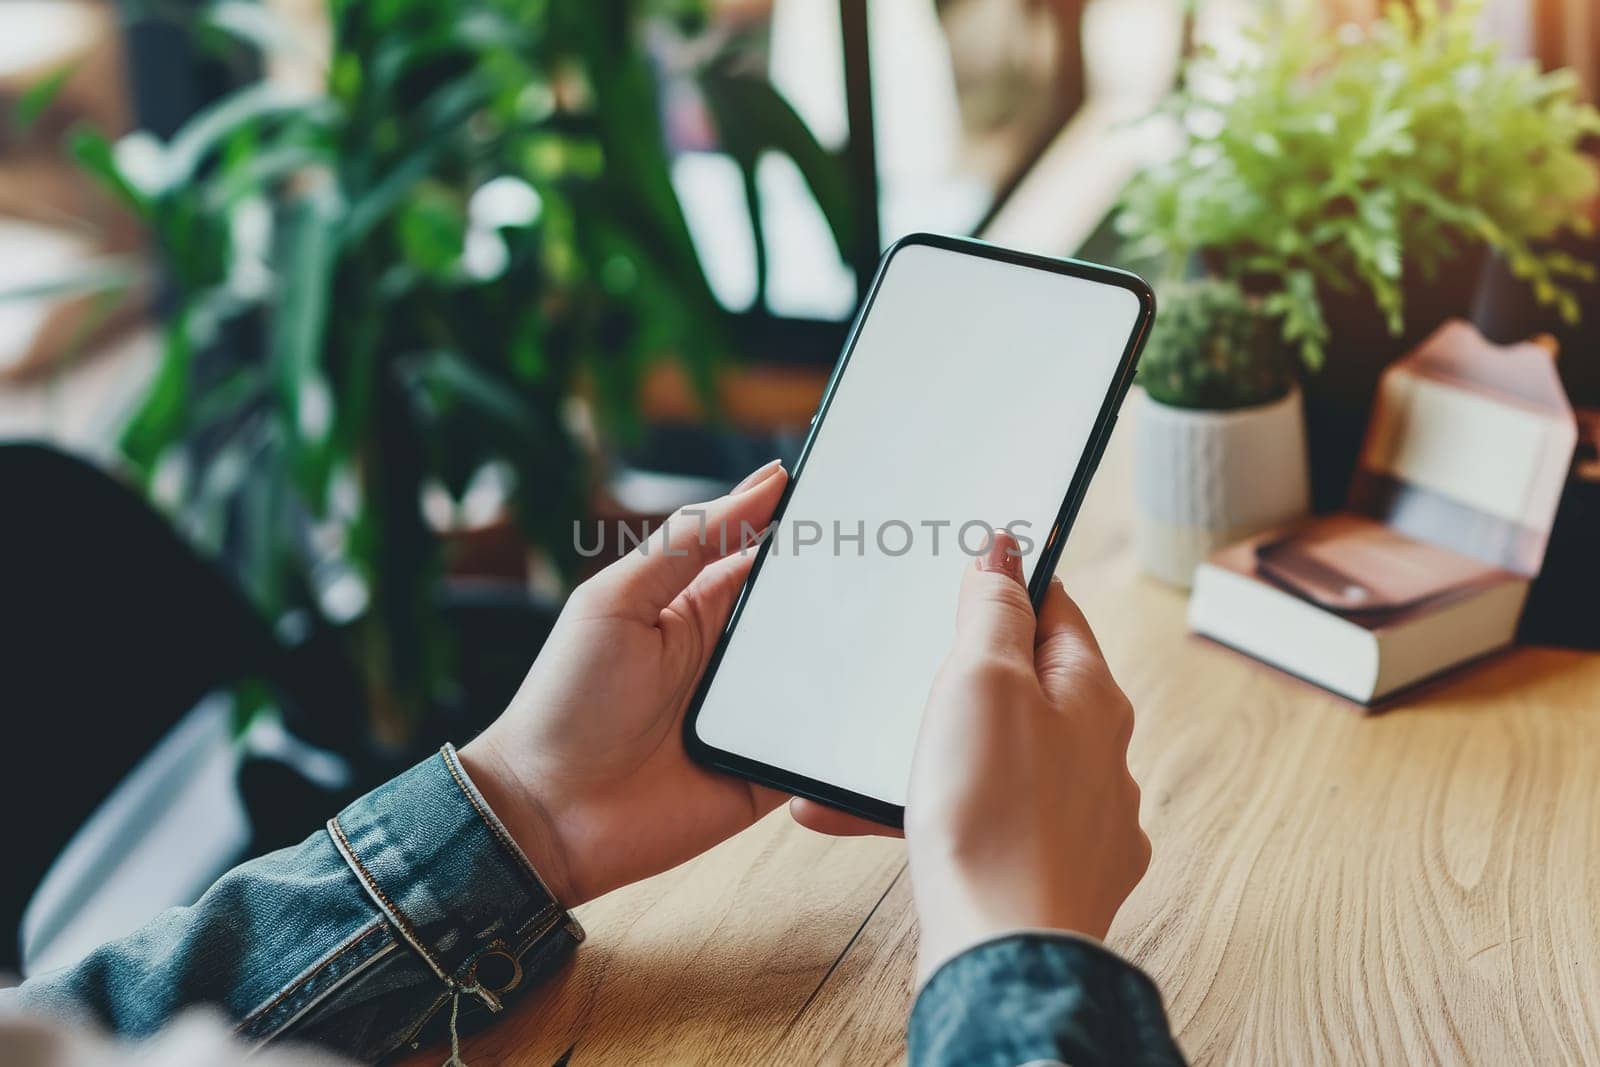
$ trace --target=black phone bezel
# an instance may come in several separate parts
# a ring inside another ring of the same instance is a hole
[[[1133,380],[1135,367],[1155,314],[1155,296],[1149,285],[1137,275],[1111,267],[1007,249],[978,240],[927,233],[913,233],[900,238],[884,252],[828,381],[796,463],[774,513],[773,523],[780,522],[819,434],[881,284],[895,255],[906,247],[921,245],[1104,283],[1129,290],[1139,299],[1140,311],[1077,468],[1050,531],[1041,548],[1038,565],[1028,588],[1036,610],[1059,563],[1060,553],[1116,421],[1116,416]],[[717,748],[698,737],[695,728],[698,714],[771,546],[770,539],[761,543],[750,572],[693,695],[684,720],[683,739],[688,754],[697,764],[819,802],[892,827],[903,827],[904,807]]]

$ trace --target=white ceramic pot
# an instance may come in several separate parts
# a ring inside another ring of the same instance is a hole
[[[1137,391],[1135,548],[1142,567],[1156,578],[1184,587],[1191,585],[1195,567],[1215,549],[1306,513],[1309,505],[1307,460],[1301,396],[1297,388],[1280,400],[1259,406],[1225,411],[1185,409],[1164,405]]]

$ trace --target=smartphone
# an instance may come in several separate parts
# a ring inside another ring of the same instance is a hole
[[[1000,526],[1017,536],[1031,595],[1038,606],[1123,400],[1154,313],[1154,294],[1139,277],[1116,269],[1013,251],[966,239],[914,233],[885,252],[836,365],[773,521],[688,709],[684,727],[687,751],[698,763],[892,825],[901,825],[915,743],[930,684],[951,646],[962,574]]]

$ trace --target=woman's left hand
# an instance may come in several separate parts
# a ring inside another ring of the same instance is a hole
[[[676,513],[644,544],[576,589],[516,696],[497,721],[459,752],[463,763],[489,803],[564,906],[572,907],[625,884],[674,867],[748,826],[786,799],[778,792],[708,771],[689,761],[681,736],[684,713],[754,559],[746,534],[766,529],[788,477],[775,461],[758,470],[725,497]]]

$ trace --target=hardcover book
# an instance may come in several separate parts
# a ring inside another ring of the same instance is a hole
[[[1554,345],[1546,341],[1494,346],[1467,323],[1452,319],[1384,373],[1346,510],[1267,533],[1227,547],[1198,569],[1189,611],[1190,628],[1357,702],[1371,706],[1422,680],[1511,644],[1531,580],[1538,572],[1577,439],[1577,423],[1554,366]]]

